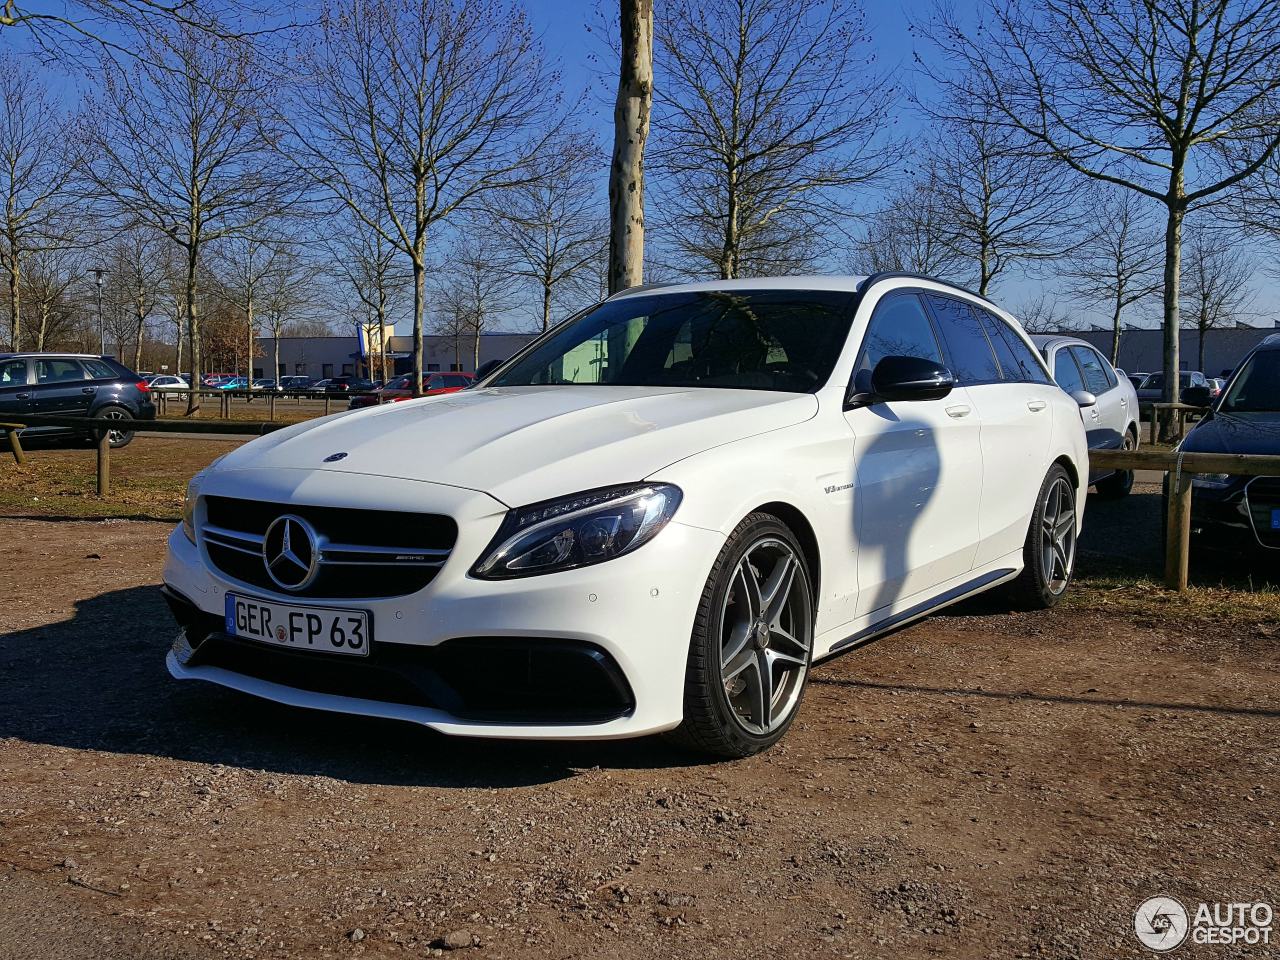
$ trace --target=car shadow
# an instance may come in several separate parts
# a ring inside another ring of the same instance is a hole
[[[704,760],[682,753],[658,739],[565,743],[483,740],[445,737],[413,724],[288,707],[201,682],[177,682],[169,676],[163,660],[177,628],[155,586],[110,591],[81,602],[70,620],[0,634],[0,737],[72,748],[147,755],[304,775],[321,775],[361,783],[456,788],[529,786],[573,777],[578,770],[595,767],[638,768],[699,764]]]

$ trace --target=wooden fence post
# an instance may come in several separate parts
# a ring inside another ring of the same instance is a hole
[[[331,395],[326,391],[324,398],[324,415],[327,416],[331,413]]]
[[[1181,592],[1186,590],[1188,586],[1191,511],[1192,505],[1193,475],[1185,473],[1179,467],[1169,472],[1169,491],[1166,533],[1165,587]]]
[[[19,465],[25,465],[26,459],[19,437],[19,429],[11,426],[6,426],[5,431],[15,462]]]
[[[97,444],[97,496],[102,497],[110,496],[110,431],[102,428],[99,432]]]
[[[268,421],[274,421],[276,413],[276,396],[274,391],[267,396],[268,412]]]

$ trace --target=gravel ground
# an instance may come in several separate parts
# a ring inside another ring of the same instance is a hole
[[[1133,908],[1147,896],[1280,903],[1277,857],[1280,625],[1265,616],[1162,615],[1107,599],[1107,588],[1085,584],[1069,611],[1009,615],[995,599],[972,602],[817,667],[798,722],[778,749],[741,763],[701,764],[654,741],[572,746],[452,741],[409,726],[283,708],[206,685],[171,682],[161,662],[173,628],[155,589],[167,524],[0,519],[5,604],[0,614],[0,958],[427,957],[450,951],[473,957],[1134,957],[1146,955],[1132,934]],[[1262,949],[1185,946],[1179,956],[1267,956]],[[1124,509],[1153,509],[1150,491]]]

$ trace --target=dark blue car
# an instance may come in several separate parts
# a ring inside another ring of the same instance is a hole
[[[111,421],[110,442],[112,447],[122,447],[132,440],[134,433],[126,428],[129,420],[155,420],[156,409],[145,381],[113,358],[91,355],[40,353],[22,354],[0,354],[0,423],[8,416],[36,413],[96,418]],[[88,434],[67,427],[42,426],[23,429],[22,437]]]

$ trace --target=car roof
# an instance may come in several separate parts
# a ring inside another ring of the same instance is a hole
[[[1038,348],[1046,348],[1064,345],[1081,345],[1094,348],[1092,344],[1081,338],[1055,334],[1031,334],[1030,339]]]
[[[70,359],[115,359],[104,355],[87,353],[53,352],[15,352],[11,353],[0,353],[0,359],[20,359],[43,358]]]

